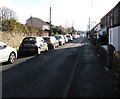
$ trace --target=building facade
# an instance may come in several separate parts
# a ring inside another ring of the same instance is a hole
[[[115,26],[120,26],[120,2],[111,10],[102,18],[101,19],[101,23],[100,21],[101,24],[102,29],[103,28],[107,27],[105,28],[117,27]]]
[[[115,47],[116,51],[120,51],[120,2],[118,2],[118,4],[111,10],[102,18],[101,19],[101,23],[100,21],[101,27],[101,33],[103,33],[104,35],[104,33],[108,35],[108,40],[109,44],[113,45]]]
[[[48,24],[42,20],[38,18],[32,17],[31,17],[26,21],[26,25],[34,27],[39,29],[40,30],[44,31],[45,30],[49,30],[50,28],[49,24]]]

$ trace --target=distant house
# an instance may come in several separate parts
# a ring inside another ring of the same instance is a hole
[[[37,28],[41,31],[39,34],[39,36],[48,36],[49,35],[48,31],[50,30],[50,25],[45,22],[42,20],[38,18],[32,17],[31,17],[26,21],[26,25]]]
[[[61,30],[63,33],[67,31],[66,30],[65,28],[61,26],[57,26],[59,30]]]
[[[100,23],[99,23],[93,28],[93,32],[97,35],[97,39],[99,39],[99,36],[102,35],[100,31],[101,29]]]
[[[49,30],[50,28],[49,24],[48,24],[42,20],[38,18],[32,17],[31,17],[26,21],[26,25],[35,27],[39,29],[44,31],[45,30]]]
[[[53,26],[53,30],[56,30],[52,32],[58,32],[59,34],[63,34],[67,31],[66,30],[64,27],[60,26]]]

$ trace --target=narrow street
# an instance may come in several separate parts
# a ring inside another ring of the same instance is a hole
[[[105,65],[102,60],[102,59],[95,51],[88,40],[85,38],[79,38],[79,39],[59,47],[54,50],[51,50],[46,53],[42,53],[41,55],[37,56],[35,56],[23,62],[19,59],[20,62],[16,62],[19,64],[12,64],[16,66],[13,66],[7,70],[3,71],[2,75],[3,83],[2,81],[3,86],[2,91],[3,97],[59,97],[63,98],[72,97],[114,97],[115,95],[115,89],[114,82],[109,72],[104,69]]]

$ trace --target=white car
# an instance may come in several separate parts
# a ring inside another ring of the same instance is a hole
[[[59,42],[60,47],[61,45],[65,44],[65,40],[63,35],[54,35],[54,36]]]
[[[66,44],[68,41],[68,39],[65,34],[64,36],[63,34],[65,41]]]
[[[68,38],[68,41],[73,41],[73,37],[70,35],[65,36]]]
[[[0,63],[6,62],[13,63],[14,63],[17,57],[17,52],[15,48],[8,46],[5,44],[1,42],[0,43]]]
[[[78,38],[77,35],[72,35],[73,39],[77,39]]]

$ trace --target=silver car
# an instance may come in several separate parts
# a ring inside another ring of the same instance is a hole
[[[50,49],[54,49],[59,46],[59,42],[54,36],[51,36],[47,37],[43,37],[43,38],[48,45],[49,50]]]
[[[37,54],[41,54],[42,51],[48,51],[48,45],[44,40],[42,37],[25,37],[22,42],[19,48],[19,52],[21,53],[26,52],[35,52]]]
[[[0,43],[0,63],[6,62],[13,63],[14,63],[17,57],[17,52],[15,48],[8,46],[5,44],[1,42]]]

